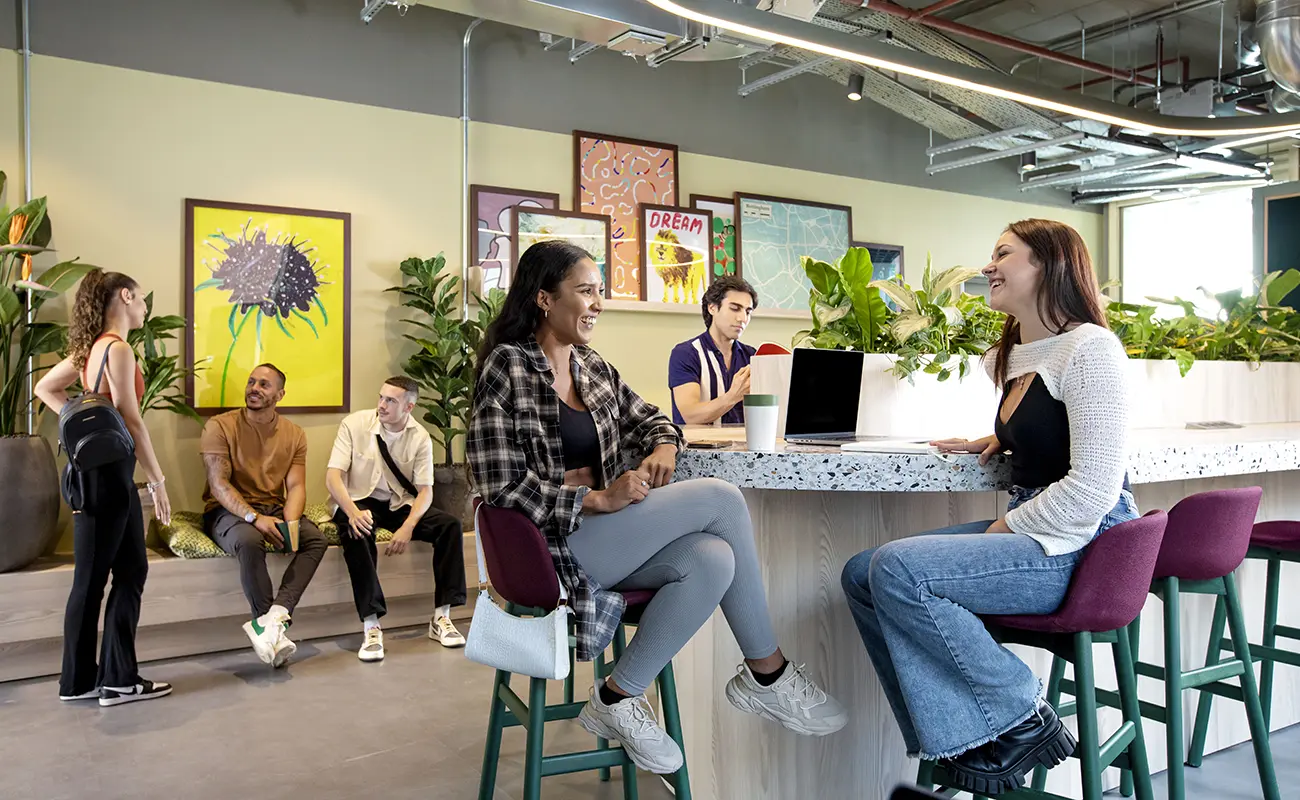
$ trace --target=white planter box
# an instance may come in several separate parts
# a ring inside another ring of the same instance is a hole
[[[1131,360],[1129,364],[1132,395],[1132,428],[1181,427],[1189,422],[1226,421],[1242,424],[1300,422],[1300,363],[1197,362],[1185,377],[1180,377],[1174,361]],[[959,436],[973,439],[991,433],[999,395],[975,357],[971,359],[971,373],[960,382],[954,377],[940,384],[934,376],[914,374],[914,386],[890,373],[896,357],[880,354],[866,354],[856,432],[865,435],[932,437]],[[784,432],[793,355],[755,356],[751,363],[753,392],[777,394],[780,400],[778,432]]]

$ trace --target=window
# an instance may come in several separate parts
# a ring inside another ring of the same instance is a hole
[[[1201,312],[1207,314],[1217,311],[1217,303],[1205,297],[1199,286],[1214,293],[1238,289],[1249,292],[1254,286],[1254,269],[1252,227],[1252,190],[1247,187],[1183,199],[1130,206],[1122,209],[1122,271],[1121,298],[1124,302],[1148,304],[1151,296],[1192,300]],[[1182,314],[1176,307],[1161,306],[1161,316]]]

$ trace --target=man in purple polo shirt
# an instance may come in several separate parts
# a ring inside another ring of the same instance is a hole
[[[725,276],[712,283],[703,296],[701,303],[706,332],[674,347],[669,360],[669,385],[672,393],[673,419],[678,424],[727,424],[745,422],[742,401],[750,386],[750,361],[756,349],[739,341],[757,304],[757,293],[747,282],[736,276]]]

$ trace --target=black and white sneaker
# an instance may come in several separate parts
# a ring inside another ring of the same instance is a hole
[[[96,688],[83,693],[68,695],[59,695],[60,701],[68,702],[72,701],[98,699],[101,694],[100,689]]]
[[[106,707],[144,700],[148,700],[166,696],[172,692],[172,686],[164,682],[155,682],[147,680],[143,680],[131,687],[103,687],[99,700],[99,706]]]

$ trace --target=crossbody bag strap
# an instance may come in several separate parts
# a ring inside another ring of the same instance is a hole
[[[393,475],[405,491],[413,497],[418,496],[418,490],[411,480],[406,477],[398,467],[390,453],[381,435],[375,434],[377,446],[384,461]]]

